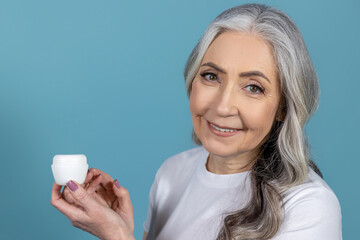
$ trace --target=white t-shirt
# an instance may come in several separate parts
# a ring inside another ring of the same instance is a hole
[[[243,208],[250,199],[251,193],[249,172],[221,175],[208,172],[205,165],[209,154],[202,146],[178,154],[165,161],[158,171],[150,191],[148,216],[143,229],[148,233],[147,240],[200,240],[204,239],[209,240],[215,239],[222,225],[223,219],[229,213]],[[285,206],[285,213],[284,222],[274,240],[293,240],[298,239],[305,240],[342,240],[341,225],[341,213],[339,203],[335,195],[329,187],[314,171],[310,170],[308,178],[304,183],[291,189],[284,198]]]

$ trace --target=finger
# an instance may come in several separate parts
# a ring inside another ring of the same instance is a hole
[[[88,184],[86,183],[90,182],[93,177],[94,176],[92,170],[91,172],[91,167],[88,171],[87,175],[83,184]]]
[[[52,187],[51,200],[51,204],[54,201],[59,200],[57,199],[61,198],[61,190],[62,186],[61,185],[57,185],[56,182],[54,182]]]
[[[113,183],[113,190],[118,200],[119,206],[120,209],[132,218],[133,218],[133,207],[131,202],[129,193],[127,189],[123,187],[119,184],[118,180],[115,180]]]
[[[95,175],[97,175],[101,174],[102,175],[102,179],[101,183],[105,189],[110,190],[112,190],[112,184],[114,180],[111,176],[104,172],[98,169],[92,168],[91,167],[91,172]]]
[[[61,194],[61,190],[62,186],[58,185],[54,182],[52,189],[51,198],[51,204],[62,213],[71,220],[76,219],[80,219],[84,217],[84,212],[78,208],[70,204],[63,199],[62,200]]]
[[[75,181],[70,180],[67,184],[66,184],[69,189],[71,194],[74,199],[75,203],[79,205],[84,208],[87,212],[93,207],[95,206],[95,201],[86,191],[82,186]]]
[[[81,210],[85,211],[85,209],[76,203],[74,198],[70,192],[69,188],[66,186],[65,186],[63,191],[62,193],[62,197],[65,201],[74,206],[81,209]]]
[[[87,188],[87,192],[90,194],[94,193],[96,191],[98,186],[99,186],[102,181],[102,176],[100,173],[99,176],[98,174],[92,182],[91,181],[88,187]]]
[[[75,202],[75,201],[71,193],[70,192],[69,188],[66,186],[65,186],[62,193],[62,198],[66,201],[71,204],[74,204]]]
[[[112,202],[110,201],[106,195],[99,194],[97,191],[96,194],[93,194],[92,197],[99,203],[103,206],[110,207],[112,206]]]
[[[96,196],[100,196],[99,197],[104,199],[104,200],[107,205],[107,206],[111,207],[116,200],[117,202],[117,198],[112,189],[111,190],[107,190],[103,187],[96,189]]]
[[[118,206],[114,209],[119,215],[123,217],[125,221],[132,231],[134,230],[134,224],[133,207],[131,202],[129,193],[127,189],[121,186],[117,180],[116,179],[113,183],[113,190],[118,199],[119,200],[114,203],[116,204],[117,202]]]

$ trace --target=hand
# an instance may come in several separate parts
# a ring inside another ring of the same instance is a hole
[[[64,200],[61,194],[61,186],[54,183],[52,191],[51,204],[69,218],[73,226],[80,228],[102,239],[134,239],[133,234],[134,229],[132,204],[127,190],[119,185],[118,181],[113,181],[110,176],[98,170],[91,169],[96,176],[94,180],[85,184],[86,188],[73,181],[69,182],[67,190],[70,195],[67,197],[73,202],[71,203]],[[96,175],[101,173],[101,175]]]
[[[98,189],[100,184],[102,180],[101,173],[96,176],[94,176],[94,172],[89,169],[84,183],[80,185],[85,189],[86,189],[87,193],[93,196],[98,202],[104,204],[102,205],[106,205],[106,204],[105,200],[104,200],[97,195],[97,193],[96,189]],[[74,198],[72,196],[71,192],[67,186],[65,185],[62,192],[62,198],[65,200],[69,203],[81,208],[81,206],[78,206],[75,202]]]
[[[93,196],[97,201],[103,205],[111,207],[110,198],[112,203],[116,198],[115,194],[113,192],[112,188],[112,184],[114,181],[109,175],[97,169],[92,168],[88,170],[88,172],[84,183],[80,185],[85,189],[86,189],[87,193]],[[68,203],[76,205],[74,198],[72,196],[71,192],[67,186],[65,186],[62,193],[62,198],[66,200]],[[105,178],[102,176],[104,174]]]
[[[134,230],[133,213],[132,205],[130,199],[129,202],[130,202],[129,211],[125,208],[119,208],[118,199],[116,195],[113,190],[114,182],[121,188],[125,195],[129,195],[126,189],[120,186],[117,180],[114,181],[112,177],[99,169],[91,168],[88,173],[86,178],[84,182],[81,186],[85,188],[88,194],[89,194],[102,205],[107,206],[117,212],[126,222],[129,227],[132,231]],[[81,206],[78,206],[73,198],[71,193],[68,187],[65,187],[62,194],[63,198],[68,202],[72,204],[81,208]]]

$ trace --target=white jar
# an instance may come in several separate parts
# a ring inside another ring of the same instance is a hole
[[[67,181],[74,180],[80,184],[84,183],[87,174],[88,168],[87,159],[85,155],[81,154],[74,155],[55,155],[53,158],[53,163],[51,167],[55,180],[58,185],[66,185]]]

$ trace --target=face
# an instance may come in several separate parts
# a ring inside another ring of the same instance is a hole
[[[192,83],[192,90],[190,96],[190,108],[194,131],[204,146],[210,154],[224,158],[232,158],[256,155],[271,129],[276,117],[281,96],[279,82],[271,47],[261,38],[257,35],[237,32],[225,32],[218,36],[206,51],[197,73]]]

